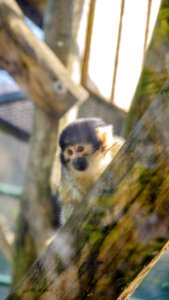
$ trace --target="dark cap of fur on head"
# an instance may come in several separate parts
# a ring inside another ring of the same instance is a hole
[[[78,119],[75,121],[69,124],[62,132],[60,136],[59,143],[59,144],[63,151],[66,147],[70,145],[74,145],[78,143],[83,143],[92,144],[95,148],[95,149],[99,148],[101,144],[101,140],[97,137],[95,129],[101,127],[105,127],[106,125],[101,119],[97,118],[89,118],[85,119]]]

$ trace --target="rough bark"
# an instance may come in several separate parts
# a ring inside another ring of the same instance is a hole
[[[115,299],[125,300],[129,298],[139,282],[156,261],[158,256],[166,250],[169,233],[169,220],[168,216],[169,210],[169,192],[168,188],[169,178],[169,142],[168,138],[169,126],[169,83],[167,82],[160,95],[152,104],[135,128],[127,141],[106,171],[89,193],[87,197],[75,210],[70,219],[58,233],[45,252],[34,264],[18,286],[7,299],[42,299]]]
[[[133,98],[132,104],[125,123],[124,130],[124,134],[126,138],[130,132],[137,122],[141,117],[159,92],[164,83],[168,78],[168,69],[166,63],[166,58],[169,52],[169,42],[168,44],[169,36],[169,0],[163,0],[160,7],[156,23],[152,37],[152,39],[146,54],[142,72]]]
[[[69,74],[66,69],[50,49],[42,42],[38,40],[24,22],[22,13],[16,3],[12,0],[1,0],[0,3],[0,65],[4,67],[35,102],[38,105],[48,112],[60,118],[66,112],[75,104],[84,100],[88,97],[88,93],[81,87],[76,85],[71,79]]]

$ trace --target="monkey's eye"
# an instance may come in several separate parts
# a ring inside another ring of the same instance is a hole
[[[77,152],[82,152],[84,150],[84,146],[78,146],[77,148]]]
[[[72,155],[73,154],[73,150],[71,149],[67,149],[67,151],[68,155]]]

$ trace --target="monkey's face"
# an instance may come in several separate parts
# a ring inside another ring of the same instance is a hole
[[[93,145],[81,144],[76,144],[72,146],[71,145],[66,147],[62,153],[61,156],[62,163],[63,163],[68,166],[67,167],[72,169],[72,167],[76,170],[81,172],[86,170],[89,166],[90,156],[93,155],[94,150],[92,146]]]
[[[87,192],[102,173],[105,169],[111,160],[111,151],[103,151],[102,144],[96,151],[91,144],[83,144],[79,143],[81,144],[76,144],[72,146],[67,146],[61,154],[61,158],[64,177],[66,181],[71,187],[71,192],[73,192],[74,198],[79,201],[82,196],[86,195]]]
[[[68,125],[61,133],[59,142],[61,151],[61,155],[60,156],[63,169],[69,174],[69,178],[74,178],[76,183],[80,181],[81,185],[88,186],[94,182],[105,168],[107,164],[107,158],[111,155],[107,155],[107,150],[112,142],[112,129],[104,124],[100,119],[80,119]]]
[[[90,145],[81,144],[77,144],[73,146],[69,146],[65,149],[64,154],[65,159],[72,164],[72,165],[75,169],[76,170],[80,171],[84,171],[87,169],[88,165],[87,156],[91,154],[92,153],[92,149],[91,149]]]

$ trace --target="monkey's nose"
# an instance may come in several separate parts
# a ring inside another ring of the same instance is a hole
[[[75,169],[79,171],[83,171],[87,169],[88,164],[85,158],[81,157],[79,157],[73,160],[73,165]]]

